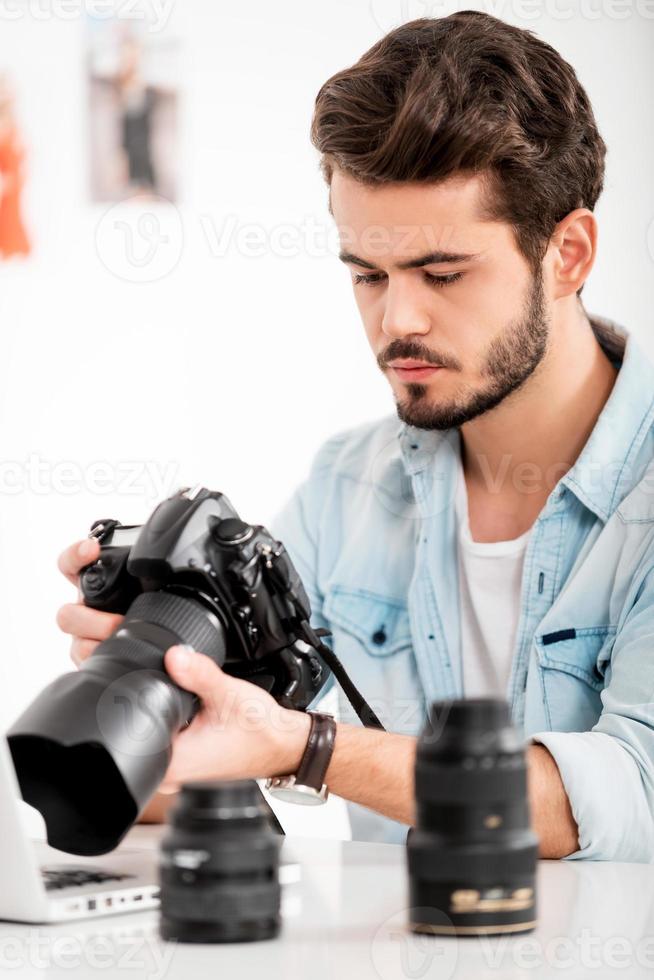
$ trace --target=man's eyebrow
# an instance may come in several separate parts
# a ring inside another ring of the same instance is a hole
[[[431,264],[472,261],[478,257],[478,253],[452,253],[440,251],[434,251],[425,255],[401,263],[397,263],[395,267],[403,270],[417,268]],[[346,263],[355,264],[364,268],[373,269],[378,268],[375,265],[349,252],[341,252],[339,255],[340,260]]]

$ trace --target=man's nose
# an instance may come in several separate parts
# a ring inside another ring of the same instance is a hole
[[[424,298],[414,282],[397,280],[393,283],[389,277],[385,298],[385,307],[382,322],[382,331],[391,338],[401,338],[410,334],[427,334],[431,328],[431,322],[429,311],[424,302]]]

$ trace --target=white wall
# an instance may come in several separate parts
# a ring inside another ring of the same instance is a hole
[[[475,6],[536,31],[573,63],[591,98],[609,151],[606,187],[598,212],[601,232],[598,262],[583,295],[588,310],[612,316],[634,329],[654,354],[652,261],[654,257],[654,114],[651,109],[654,74],[654,4],[588,0],[567,20],[572,3],[420,3],[374,0],[226,4],[178,0],[169,8],[171,29],[182,37],[182,192],[175,224],[161,211],[162,230],[172,238],[161,260],[177,259],[170,273],[154,282],[125,281],[109,232],[114,215],[87,203],[86,114],[82,19],[29,14],[0,23],[0,69],[9,68],[19,86],[19,108],[29,152],[30,179],[26,207],[37,248],[30,262],[0,264],[0,460],[22,467],[26,485],[21,493],[0,492],[0,600],[2,637],[0,723],[6,725],[47,680],[70,667],[66,641],[54,624],[55,609],[73,592],[54,568],[57,553],[98,517],[115,515],[126,521],[142,521],[161,492],[153,482],[135,493],[120,486],[126,462],[169,467],[168,487],[198,481],[225,491],[246,519],[265,523],[302,477],[317,446],[332,431],[392,411],[392,398],[363,337],[345,269],[327,249],[318,257],[305,253],[300,226],[307,216],[329,228],[325,190],[308,136],[313,99],[321,83],[334,71],[356,60],[385,30],[405,19]],[[272,229],[290,225],[296,229],[297,255],[250,257],[234,245],[220,258],[206,228],[218,236],[227,220]],[[110,492],[62,491],[57,463],[84,467],[105,460],[117,473]],[[40,487],[24,468],[31,453],[41,464]]]

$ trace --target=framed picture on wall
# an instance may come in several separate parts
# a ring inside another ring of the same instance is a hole
[[[136,20],[96,18],[88,17],[88,43],[89,124],[91,198],[93,202],[119,201],[135,197],[162,197],[174,202],[178,192],[178,68],[179,40],[165,31],[154,33],[148,30],[147,18]]]

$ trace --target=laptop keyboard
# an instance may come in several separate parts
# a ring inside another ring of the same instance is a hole
[[[44,881],[46,890],[61,889],[80,886],[92,883],[104,883],[110,881],[118,881],[135,877],[135,875],[122,873],[115,873],[98,870],[79,868],[52,868],[42,867],[41,871]]]

